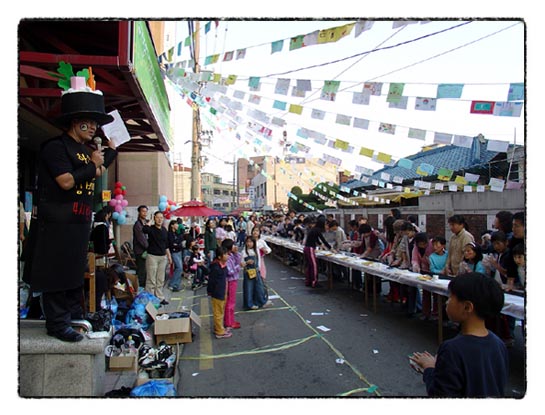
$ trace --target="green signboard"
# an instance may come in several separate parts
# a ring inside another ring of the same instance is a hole
[[[134,28],[133,57],[134,72],[153,115],[166,141],[172,150],[174,144],[170,128],[170,110],[167,93],[157,60],[155,50],[145,21],[134,21]]]

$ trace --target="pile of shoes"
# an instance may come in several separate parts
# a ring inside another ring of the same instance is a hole
[[[145,371],[150,379],[163,378],[169,378],[174,375],[176,360],[177,357],[175,352],[172,347],[168,345],[163,340],[158,346],[152,347],[145,344],[140,348],[138,362],[141,370]]]

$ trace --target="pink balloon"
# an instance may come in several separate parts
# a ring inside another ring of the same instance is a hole
[[[128,206],[128,201],[125,199],[121,201],[122,206],[124,207]]]
[[[116,207],[115,205],[115,211],[119,213],[123,210],[122,206],[121,205],[117,205]]]
[[[118,195],[116,195],[115,198],[117,200],[123,200],[123,196],[120,194]]]
[[[109,202],[109,205],[113,207],[117,204],[117,201],[115,199],[111,199]]]

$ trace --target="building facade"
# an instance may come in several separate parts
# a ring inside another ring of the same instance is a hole
[[[223,183],[221,177],[221,176],[211,173],[202,173],[201,177],[202,181],[202,188],[203,202],[209,207],[222,212],[228,213],[236,209],[237,207],[236,187],[231,183]]]

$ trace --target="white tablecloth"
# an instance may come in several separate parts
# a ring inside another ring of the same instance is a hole
[[[419,287],[431,292],[439,294],[444,296],[448,296],[448,286],[449,280],[435,280],[425,281],[418,279],[422,274],[412,272],[412,271],[393,268],[379,262],[371,261],[340,253],[334,253],[330,251],[317,249],[316,252],[316,257],[333,263],[372,274],[390,281],[395,281],[406,285]],[[523,320],[525,319],[525,299],[522,297],[506,293],[502,313]],[[303,252],[303,246],[291,240],[272,236],[263,236],[267,243],[273,244],[279,246],[301,253]]]

